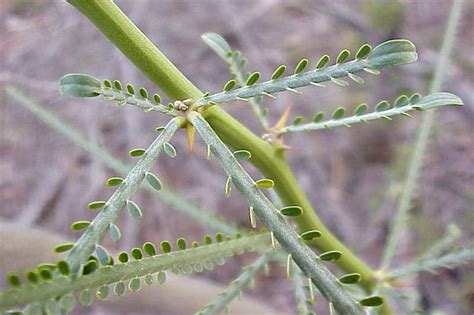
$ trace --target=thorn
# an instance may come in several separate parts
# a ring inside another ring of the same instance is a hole
[[[303,93],[295,89],[288,87],[287,86],[286,90],[297,94],[301,94]]]
[[[289,105],[286,109],[284,113],[282,115],[277,123],[275,124],[274,129],[278,130],[284,127],[286,124],[288,120],[291,110],[291,105]]]
[[[191,124],[188,123],[186,126],[187,137],[188,141],[188,148],[189,154],[192,154],[195,137],[195,127]]]
[[[406,112],[400,112],[400,114],[405,116],[408,117],[412,117],[412,115]]]
[[[261,94],[271,98],[273,99],[277,99],[276,98],[275,96],[271,94],[266,92],[262,92]]]
[[[236,97],[236,99],[242,101],[247,102],[250,100],[245,98],[240,97]]]
[[[322,88],[326,87],[324,84],[315,82],[310,82],[311,85],[318,87],[324,87]]]

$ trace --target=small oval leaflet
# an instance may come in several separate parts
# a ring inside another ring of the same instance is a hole
[[[295,68],[294,74],[298,74],[302,72],[306,67],[308,64],[308,59],[304,58],[300,60],[300,61]]]
[[[160,247],[163,253],[170,253],[172,249],[171,246],[171,244],[167,241],[163,241],[160,243]]]
[[[146,151],[145,149],[141,148],[136,148],[129,151],[129,156],[132,157],[139,157],[144,155]]]
[[[280,212],[282,215],[289,216],[293,217],[301,215],[303,212],[303,211],[302,207],[298,206],[287,206],[280,209]]]
[[[162,271],[157,274],[157,280],[159,284],[162,284],[166,282],[166,273],[163,271]]]
[[[157,252],[155,245],[151,242],[145,242],[143,245],[143,249],[145,253],[146,253],[150,256],[154,256],[158,253]]]
[[[323,112],[319,112],[317,113],[313,116],[312,121],[316,123],[320,121],[324,118],[324,114]]]
[[[56,265],[58,270],[60,274],[67,276],[69,273],[70,272],[69,265],[66,261],[62,260],[60,261],[58,261]]]
[[[72,294],[68,294],[63,296],[59,299],[58,304],[60,309],[66,311],[67,313],[71,311],[74,308],[76,301],[75,302],[75,298]]]
[[[114,294],[117,296],[123,296],[125,294],[126,288],[125,283],[122,281],[118,281],[120,282],[117,282],[114,288]]]
[[[317,230],[311,230],[303,232],[300,236],[303,240],[313,240],[320,237],[321,236],[321,232]]]
[[[177,245],[180,250],[185,250],[187,246],[186,247],[186,242],[184,238],[178,238],[177,241]]]
[[[334,251],[330,251],[323,253],[319,256],[320,259],[326,261],[336,261],[340,259],[342,255],[343,254],[339,251],[335,250]]]
[[[144,87],[140,87],[139,89],[139,93],[142,98],[147,99],[148,99],[148,92]]]
[[[217,243],[221,243],[222,242],[224,238],[222,233],[221,232],[217,232],[215,235],[216,241]]]
[[[339,281],[340,282],[344,284],[354,284],[360,282],[361,278],[361,275],[358,273],[350,273],[352,274],[347,274],[343,276],[342,276],[338,279]]]
[[[384,302],[383,298],[379,296],[371,296],[369,297],[368,297],[359,301],[360,304],[364,306],[370,307],[374,307],[382,305]]]
[[[274,186],[274,181],[270,179],[259,179],[261,180],[257,180],[256,183],[257,187],[262,188],[273,188]]]
[[[108,297],[109,293],[109,289],[107,285],[103,285],[97,290],[96,294],[97,298],[101,299],[102,300],[106,300]]]
[[[90,210],[94,210],[102,208],[106,205],[106,201],[93,201],[88,204],[87,207]]]
[[[372,49],[371,45],[367,44],[363,44],[359,49],[356,54],[356,59],[362,59],[366,57],[370,52]]]
[[[252,155],[251,154],[249,151],[245,150],[237,150],[233,152],[234,157],[239,160],[246,160],[250,159]]]
[[[139,291],[141,287],[141,283],[140,278],[136,277],[137,278],[133,278],[129,283],[129,288],[131,292],[137,292]]]
[[[14,287],[19,286],[21,285],[21,281],[19,276],[18,275],[14,273],[9,273],[6,278],[8,283],[12,286]]]
[[[125,263],[128,262],[129,258],[129,257],[127,252],[122,252],[118,254],[118,259],[121,263]]]
[[[37,283],[39,279],[38,275],[34,272],[33,271],[30,271],[26,272],[25,276],[27,280],[28,281],[33,284],[35,284]]]
[[[84,264],[82,275],[87,275],[93,273],[98,267],[98,263],[94,260],[90,260]]]
[[[350,54],[350,53],[347,49],[343,49],[339,54],[336,60],[336,64],[340,64],[346,61]]]
[[[368,105],[365,103],[361,103],[363,104],[359,104],[356,108],[354,112],[355,115],[359,116],[364,114],[368,109]]]
[[[157,176],[150,172],[146,172],[145,174],[145,178],[149,185],[154,189],[158,191],[162,189],[162,185],[161,182]]]
[[[158,94],[154,94],[153,97],[153,101],[157,104],[161,104],[162,101],[160,96]]]
[[[150,274],[149,274],[144,277],[144,281],[147,286],[151,286],[153,284],[153,280],[154,280],[152,275]]]
[[[90,226],[91,222],[89,221],[77,221],[73,223],[72,223],[70,227],[72,231],[79,231],[85,229]]]
[[[204,243],[205,245],[209,245],[212,244],[212,237],[210,235],[206,235],[203,237]]]
[[[104,79],[103,82],[104,87],[108,88],[112,88],[112,84],[110,80],[106,79]]]
[[[110,238],[114,241],[118,241],[121,237],[121,233],[119,228],[113,223],[110,223],[109,226],[109,234]]]
[[[295,117],[292,122],[292,125],[296,126],[301,124],[303,121],[303,117],[299,115]]]
[[[396,99],[394,103],[394,107],[402,107],[407,105],[410,104],[410,99],[405,95],[401,95]]]
[[[121,184],[125,180],[121,177],[111,177],[113,178],[109,178],[106,183],[108,187],[109,186],[117,186]]]
[[[108,265],[109,260],[109,256],[110,256],[106,249],[102,246],[98,244],[96,244],[95,249],[96,254],[99,261],[103,266]]]
[[[62,253],[68,251],[73,248],[74,244],[75,243],[63,243],[65,244],[61,244],[55,247],[54,252],[58,253]]]
[[[229,80],[225,85],[223,90],[225,91],[223,92],[228,92],[232,90],[236,85],[236,81],[232,79],[233,80]]]
[[[332,116],[332,119],[336,120],[339,119],[343,117],[345,112],[345,108],[342,107],[338,107],[334,112]]]
[[[318,70],[322,69],[329,61],[330,59],[329,55],[323,55],[319,60],[316,65],[315,69]]]
[[[280,65],[273,73],[271,77],[272,80],[275,80],[281,77],[281,76],[286,70],[286,66],[284,65]]]
[[[176,150],[172,144],[168,142],[165,142],[163,146],[165,153],[172,158],[176,157],[177,153]]]
[[[118,90],[122,91],[122,85],[120,81],[118,80],[114,80],[113,83],[114,88]]]
[[[91,306],[93,302],[93,297],[92,293],[88,290],[84,290],[80,293],[79,298],[79,303],[83,306]]]
[[[137,204],[131,200],[127,200],[126,203],[129,214],[136,220],[138,220],[142,219],[143,215],[141,210]]]
[[[74,73],[72,74],[68,74],[64,76],[60,79],[60,94],[65,95],[79,97],[95,97],[101,94],[101,85],[100,81],[93,77],[88,75],[82,74]]]
[[[128,93],[133,95],[135,94],[135,90],[133,85],[131,84],[127,84],[126,87],[126,89]]]
[[[139,260],[143,258],[143,254],[141,250],[141,249],[136,247],[131,250],[131,255],[134,259]]]
[[[42,269],[44,270],[40,270],[39,274],[41,278],[47,281],[48,280],[52,279],[52,276],[51,271],[50,271],[46,269]]]
[[[217,257],[213,260],[215,261],[217,265],[221,266],[225,264],[225,258],[221,256]]]
[[[260,73],[259,72],[255,72],[251,74],[248,78],[245,85],[250,86],[256,83],[260,77]]]
[[[409,101],[410,104],[415,104],[421,99],[421,95],[418,93],[413,94],[410,98]]]
[[[384,110],[390,109],[390,104],[386,101],[385,100],[380,102],[376,105],[375,110],[377,112],[386,111]]]

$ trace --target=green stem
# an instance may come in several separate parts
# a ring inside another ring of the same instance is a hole
[[[137,277],[141,277],[170,269],[179,268],[218,258],[250,251],[256,251],[261,252],[268,248],[270,240],[270,233],[266,233],[253,236],[244,237],[210,245],[203,245],[195,248],[163,254],[108,266],[104,266],[95,271],[91,274],[79,277],[71,276],[57,277],[49,281],[41,282],[37,284],[26,284],[6,290],[0,292],[0,311],[16,306],[28,304],[37,301],[41,301],[66,295],[66,294],[99,287],[103,285],[107,285],[121,281],[125,281]]]
[[[176,117],[171,120],[159,136],[153,142],[148,148],[146,152],[130,171],[119,187],[107,202],[76,243],[66,260],[70,265],[72,273],[77,273],[82,265],[94,251],[95,246],[100,242],[108,229],[110,224],[116,221],[121,213],[126,203],[133,195],[137,191],[145,176],[146,172],[149,172],[157,159],[165,143],[168,142],[175,132],[179,129],[183,119],[182,117]]]
[[[274,250],[270,250],[260,257],[251,265],[244,268],[245,270],[239,277],[232,281],[226,290],[220,294],[201,311],[200,311],[195,314],[200,315],[217,315],[222,313],[222,311],[228,308],[233,299],[241,293],[242,289],[252,281],[256,273],[262,269],[270,260]]]
[[[304,214],[296,220],[299,230],[303,231],[316,229],[322,232],[323,238],[310,242],[311,245],[322,251],[337,250],[343,253],[342,258],[338,263],[340,267],[348,272],[356,272],[362,275],[362,286],[369,291],[375,286],[376,282],[373,276],[373,271],[338,240],[321,222],[290,169],[282,152],[258,137],[232,117],[221,109],[214,107],[206,110],[203,115],[222,140],[229,146],[239,149],[245,149],[253,152],[251,161],[265,176],[274,180],[277,192],[285,205],[300,205],[304,210]],[[106,35],[122,52],[132,62],[170,97],[177,99],[200,99],[203,93],[192,84],[150,41],[111,0],[68,0],[72,4],[94,23],[98,29]]]
[[[348,293],[337,280],[333,274],[327,269],[320,258],[304,243],[300,237],[280,212],[268,199],[257,186],[254,181],[238,162],[226,145],[224,144],[204,118],[196,112],[191,112],[188,116],[189,121],[192,123],[203,139],[210,147],[213,154],[241,194],[246,200],[249,206],[253,208],[255,212],[265,227],[271,231],[278,242],[287,253],[291,255],[290,264],[292,259],[310,279],[311,278],[313,282],[328,301],[332,302],[341,314],[365,314],[361,306]]]

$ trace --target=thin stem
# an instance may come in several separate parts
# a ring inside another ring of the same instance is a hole
[[[150,171],[158,157],[165,143],[169,141],[174,133],[179,129],[183,121],[183,117],[177,117],[172,119],[161,133],[148,148],[146,152],[128,174],[119,187],[109,199],[104,207],[94,219],[89,226],[76,243],[68,257],[67,260],[73,273],[77,273],[82,265],[94,251],[95,245],[99,243],[108,229],[110,224],[117,220],[122,211],[125,204],[133,195],[138,189],[145,176],[145,173]]]
[[[225,291],[221,293],[208,304],[206,305],[202,311],[197,312],[197,315],[216,315],[221,314],[221,311],[227,308],[233,299],[239,295],[244,286],[250,283],[253,279],[256,273],[262,269],[270,260],[272,257],[273,250],[271,250],[266,253],[260,257],[251,265],[244,268],[244,271],[239,277],[232,281]]]
[[[17,288],[13,288],[0,292],[0,311],[16,306],[28,304],[37,301],[41,301],[62,296],[69,293],[76,292],[86,289],[96,288],[102,286],[162,271],[191,265],[204,261],[234,254],[239,254],[246,251],[261,251],[269,247],[270,237],[269,233],[265,233],[254,236],[244,237],[227,241],[220,243],[200,246],[195,248],[163,254],[132,261],[125,263],[117,263],[113,265],[101,267],[89,275],[78,277],[71,276],[54,278],[49,281],[36,284],[26,284]]]
[[[397,207],[396,213],[391,225],[384,252],[381,263],[381,268],[388,268],[395,253],[399,240],[404,234],[402,231],[408,218],[408,214],[416,189],[416,185],[419,174],[423,164],[423,159],[427,150],[429,137],[435,120],[435,111],[429,111],[422,116],[422,120],[418,130],[417,138],[414,145],[413,154],[409,166],[398,208]],[[461,18],[463,4],[463,0],[455,0],[452,7],[439,58],[435,72],[435,76],[430,89],[430,93],[434,93],[439,91],[441,87],[442,81],[446,74],[446,69],[449,62],[449,57],[453,48],[454,43],[456,36],[456,30]]]
[[[361,307],[338,282],[334,275],[327,269],[316,254],[304,243],[296,232],[267,198],[258,188],[253,180],[237,161],[231,152],[219,138],[202,116],[196,112],[192,112],[187,115],[189,120],[193,125],[206,143],[210,147],[212,152],[217,159],[228,176],[232,178],[232,182],[244,197],[249,205],[254,208],[255,212],[262,222],[269,230],[273,232],[275,237],[283,248],[290,254],[295,262],[305,274],[309,276],[320,291],[329,301],[333,302],[337,310],[343,314],[365,314]]]
[[[462,105],[463,103],[458,97],[452,94],[443,92],[445,93],[434,93],[417,100],[413,103],[409,102],[401,107],[395,107],[380,111],[376,111],[368,114],[356,115],[349,117],[337,119],[333,119],[320,122],[316,122],[298,125],[287,126],[279,130],[279,134],[299,132],[305,132],[344,126],[349,127],[352,125],[359,123],[367,123],[374,120],[384,119],[388,120],[392,117],[404,115],[407,116],[409,112],[428,109],[433,109],[441,106],[454,105]]]
[[[308,306],[306,294],[303,281],[303,277],[302,273],[296,265],[294,267],[293,280],[295,299],[296,305],[298,312],[299,315],[306,315],[310,314],[310,312]]]
[[[104,147],[93,141],[88,139],[72,126],[54,113],[29,98],[17,89],[8,85],[5,89],[7,94],[17,101],[19,105],[24,107],[47,125],[93,156],[101,161],[107,166],[125,177],[133,166],[115,157]],[[208,226],[216,231],[228,234],[236,234],[240,230],[232,226],[221,219],[211,212],[204,210],[191,202],[182,195],[176,193],[168,187],[164,186],[159,192],[147,185],[140,187],[154,194],[155,194],[166,204],[177,210],[186,214],[193,218],[205,226]]]
[[[474,258],[474,247],[469,249],[464,249],[458,252],[450,253],[444,256],[431,259],[427,259],[417,262],[415,262],[406,266],[394,269],[388,271],[386,277],[389,279],[393,279],[402,277],[417,273],[421,271],[427,270],[431,270],[442,267],[448,267],[452,265],[456,265],[464,263],[469,261]]]

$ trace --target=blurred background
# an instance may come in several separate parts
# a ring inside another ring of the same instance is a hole
[[[155,136],[154,128],[165,124],[166,117],[129,107],[119,108],[101,99],[88,100],[60,97],[57,79],[70,72],[87,73],[102,79],[117,79],[147,88],[151,92],[157,90],[91,23],[63,0],[2,0],[0,6],[0,201],[1,230],[13,221],[25,236],[39,230],[74,239],[79,236],[69,231],[72,221],[92,219],[92,214],[84,210],[90,201],[107,199],[114,190],[103,185],[107,178],[118,174],[42,122],[5,93],[4,86],[11,85],[59,116],[89,139],[106,147],[116,158],[132,163],[127,153],[131,148],[148,146]],[[269,121],[275,123],[288,105],[293,105],[292,114],[310,117],[319,110],[328,114],[341,105],[351,110],[364,101],[371,107],[384,98],[391,102],[400,94],[418,92],[426,96],[437,61],[442,38],[452,1],[448,0],[281,0],[237,1],[115,0],[118,4],[157,46],[203,91],[219,92],[230,77],[225,64],[200,39],[201,34],[212,30],[225,37],[234,50],[240,50],[248,60],[247,71],[260,71],[266,79],[280,63],[292,67],[304,56],[313,64],[326,52],[334,59],[341,50],[347,48],[353,53],[364,43],[376,44],[391,38],[407,38],[417,45],[419,56],[418,63],[384,71],[378,76],[364,75],[366,83],[343,88],[330,84],[325,88],[305,88],[302,95],[280,94],[276,100],[264,99],[264,107],[270,108]],[[288,136],[285,140],[291,148],[287,155],[297,177],[322,219],[336,234],[371,266],[378,267],[389,224],[397,205],[420,116],[415,113],[412,119],[401,118],[346,128]],[[474,53],[474,2],[466,1],[457,41],[442,89],[461,96],[466,106],[439,110],[424,168],[417,185],[417,196],[394,265],[399,266],[411,261],[445,232],[451,222],[464,233],[458,244],[469,244],[474,234]],[[192,157],[188,155],[185,135],[182,131],[172,141],[178,151],[178,158],[161,157],[155,170],[170,189],[215,215],[240,225],[248,226],[248,209],[236,191],[229,199],[224,197],[225,174],[214,161],[206,161],[206,148],[200,140]],[[109,249],[127,250],[146,241],[174,240],[182,236],[194,240],[214,231],[144,191],[140,191],[135,198],[144,211],[145,219],[137,224],[124,215],[120,222],[123,237],[118,244],[106,243]],[[417,294],[409,293],[430,314],[471,314],[474,307],[474,266],[472,262],[462,267],[421,274],[401,285],[414,287]],[[282,314],[295,314],[292,282],[286,281],[284,268],[275,265],[270,276],[258,276],[255,287],[244,294],[272,306]],[[243,267],[257,256],[250,254],[229,258],[224,266],[194,276],[224,285],[237,276]],[[229,112],[258,134],[263,132],[245,102],[225,105]],[[19,255],[27,261],[13,265],[0,253],[0,274],[40,262],[29,256],[30,248],[21,248]],[[112,314],[109,306],[96,303],[91,309],[77,308],[77,314]],[[155,305],[152,313],[169,314]],[[326,313],[322,299],[315,308]],[[246,165],[253,175],[257,174],[250,165]]]

